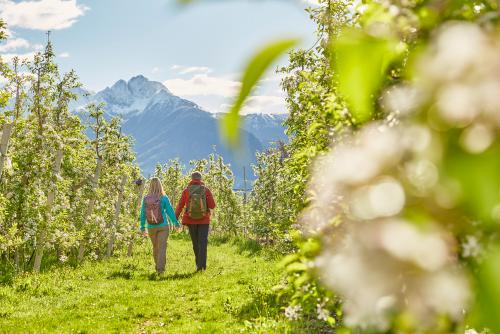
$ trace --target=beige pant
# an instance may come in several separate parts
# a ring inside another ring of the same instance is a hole
[[[152,243],[153,247],[153,254],[157,273],[162,273],[165,271],[166,259],[167,242],[169,234],[169,227],[163,227],[148,229],[148,233]]]

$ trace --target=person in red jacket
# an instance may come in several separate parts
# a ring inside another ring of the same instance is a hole
[[[177,220],[184,209],[182,224],[188,226],[195,256],[197,271],[207,270],[206,269],[208,238],[211,210],[215,209],[215,202],[211,191],[206,187],[202,181],[202,176],[200,172],[193,172],[191,176],[192,179],[187,187],[183,191],[175,212]]]

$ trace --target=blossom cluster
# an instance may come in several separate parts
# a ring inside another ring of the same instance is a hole
[[[438,178],[436,160],[439,155],[432,148],[432,134],[424,128],[416,125],[390,127],[374,123],[334,148],[317,162],[310,186],[311,206],[303,213],[302,220],[307,233],[319,233],[324,237],[326,246],[316,263],[323,281],[345,298],[346,323],[351,325],[372,326],[384,329],[389,325],[390,316],[394,311],[403,310],[411,314],[416,321],[430,325],[437,316],[444,314],[456,319],[460,318],[469,296],[467,281],[456,263],[452,250],[454,243],[453,237],[440,228],[439,222],[429,219],[421,227],[405,217],[406,204],[437,190]],[[334,219],[339,219],[344,223],[337,226]]]
[[[456,238],[446,227],[467,219],[460,213],[454,216],[438,213],[462,209],[457,204],[462,190],[442,166],[454,151],[449,149],[450,141],[456,140],[459,148],[471,155],[483,153],[496,143],[500,120],[500,38],[474,23],[447,23],[436,31],[429,45],[416,60],[412,80],[387,89],[380,100],[389,117],[383,122],[366,125],[362,129],[332,146],[331,151],[316,160],[309,186],[310,205],[301,216],[302,227],[305,233],[321,235],[325,246],[316,263],[321,277],[325,283],[345,298],[346,323],[355,326],[373,326],[383,330],[389,327],[392,315],[402,313],[408,315],[420,326],[430,326],[443,314],[454,320],[461,319],[470,299],[470,289],[465,275],[458,262],[458,258],[478,258],[483,249],[479,238],[473,234]],[[455,138],[448,133],[459,134]]]

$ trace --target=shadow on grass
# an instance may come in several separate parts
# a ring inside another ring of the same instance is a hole
[[[132,279],[134,275],[133,272],[131,272],[127,270],[118,270],[113,272],[107,276],[107,279],[113,279],[122,278],[128,280]]]
[[[159,278],[159,280],[177,280],[188,279],[196,275],[198,273],[195,271],[187,273],[176,273],[172,274],[164,275]]]
[[[219,246],[225,244],[229,243],[234,238],[227,234],[213,234],[209,236],[209,245]]]
[[[144,274],[140,276],[151,281],[160,281],[173,280],[177,280],[188,279],[196,275],[198,273],[195,271],[187,273],[177,273],[169,274],[159,275],[155,272],[150,274]]]
[[[16,274],[15,271],[11,270],[0,270],[0,286],[4,285],[6,286],[10,286],[12,285]]]
[[[255,240],[243,237],[236,237],[226,234],[218,234],[210,237],[209,242],[209,246],[219,246],[225,244],[230,244],[236,246],[237,250],[239,254],[245,254],[249,256],[253,256],[261,252],[263,247],[260,243]]]
[[[251,239],[244,239],[240,238],[234,240],[233,243],[237,248],[239,253],[241,254],[245,253],[248,255],[252,256],[257,254],[261,252],[263,246],[256,241]]]
[[[138,269],[138,268],[137,264],[131,263],[126,263],[122,265],[122,267],[123,271],[128,270],[133,270],[133,271]]]
[[[272,318],[276,317],[279,314],[280,310],[277,297],[275,294],[266,292],[259,292],[255,293],[251,301],[245,304],[238,308],[237,312],[233,312],[235,316],[242,320],[247,320],[261,317]]]

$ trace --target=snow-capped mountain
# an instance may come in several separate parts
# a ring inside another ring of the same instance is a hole
[[[272,143],[278,141],[282,141],[286,142],[288,139],[285,133],[283,124],[288,116],[284,114],[247,114],[244,118],[243,128],[247,131],[255,135],[262,143],[266,148]]]
[[[245,161],[235,159],[231,151],[220,142],[218,127],[220,115],[215,115],[204,110],[199,106],[192,102],[174,95],[161,83],[149,80],[140,74],[127,81],[121,80],[99,92],[94,93],[80,89],[75,92],[80,98],[72,105],[73,110],[81,109],[91,101],[105,103],[108,116],[119,116],[123,118],[123,132],[134,137],[138,161],[145,175],[151,174],[157,163],[177,158],[188,167],[190,160],[204,158],[215,149],[230,163],[239,183],[243,173],[243,165],[249,169],[249,165],[255,161],[255,152],[260,151],[270,146],[272,142],[287,139],[282,125],[285,115],[273,115],[253,114],[245,116],[242,128],[243,137],[246,143],[247,152]]]
[[[165,86],[158,82],[150,81],[142,75],[134,77],[127,82],[123,80],[117,81],[113,86],[105,88],[104,90],[97,93],[94,98],[98,102],[102,102],[106,103],[108,112],[112,114],[122,115],[126,115],[143,111],[151,101],[152,99],[161,100],[175,99],[175,97]]]

